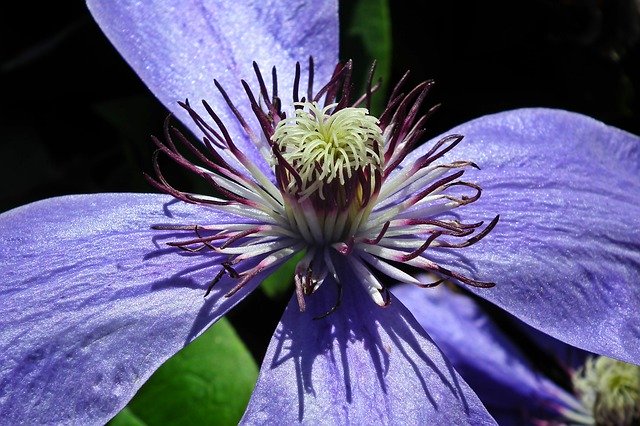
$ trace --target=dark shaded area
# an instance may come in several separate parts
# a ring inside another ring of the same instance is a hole
[[[489,2],[458,1],[390,2],[393,21],[394,56],[392,82],[398,79],[406,69],[412,69],[412,82],[434,77],[438,84],[431,101],[444,104],[433,118],[429,134],[433,136],[474,117],[513,108],[539,106],[562,108],[584,113],[635,133],[640,133],[640,110],[638,96],[640,85],[640,17],[636,0],[528,0],[514,1],[502,0]],[[152,191],[141,175],[143,170],[150,171],[153,148],[148,135],[161,133],[166,112],[108,42],[90,16],[83,1],[64,2],[15,3],[0,16],[0,162],[0,212],[43,198],[74,193]],[[258,291],[235,309],[230,317],[259,360],[287,301],[274,302]],[[367,72],[368,64],[356,64],[356,70]],[[186,190],[192,182],[185,179]]]
[[[0,91],[0,130],[1,134],[0,157],[3,163],[0,169],[0,211],[39,199],[63,194],[114,191],[141,191],[145,189],[140,170],[148,161],[152,151],[147,141],[149,133],[158,127],[158,118],[165,113],[104,37],[89,15],[82,1],[58,3],[42,3],[37,6],[38,13],[32,13],[33,5],[15,3],[12,13],[5,10],[0,28]]]
[[[640,106],[638,96],[640,88],[640,14],[638,3],[633,0],[539,0],[475,2],[458,0],[447,2],[424,1],[391,2],[394,41],[393,80],[397,80],[405,70],[410,69],[416,82],[426,78],[435,78],[437,83],[435,101],[444,104],[432,122],[434,134],[444,131],[457,124],[488,113],[523,107],[539,106],[566,109],[586,114],[636,134],[640,133]]]

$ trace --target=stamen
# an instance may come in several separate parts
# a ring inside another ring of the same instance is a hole
[[[222,263],[222,268],[217,274],[209,285],[205,293],[204,297],[206,298],[210,293],[217,282],[223,277],[225,273],[229,273],[231,278],[238,278],[239,275],[232,267],[229,261]]]
[[[343,289],[342,283],[338,280],[336,280],[336,284],[338,292],[335,304],[326,312],[320,315],[313,318],[315,320],[319,320],[326,317],[330,315],[338,309],[342,303]]]
[[[369,114],[372,96],[381,84],[373,84],[375,64],[371,67],[364,94],[352,101],[352,61],[337,65],[329,82],[314,93],[314,61],[309,57],[306,93],[300,98],[302,72],[300,64],[296,64],[293,82],[292,102],[283,102],[278,93],[278,75],[275,67],[271,69],[272,82],[270,89],[258,65],[253,63],[257,90],[253,91],[249,82],[241,80],[246,99],[260,128],[252,128],[218,81],[213,81],[244,133],[272,168],[273,176],[266,175],[234,141],[220,117],[206,101],[201,102],[209,117],[205,120],[185,101],[180,103],[202,133],[199,143],[192,142],[166,118],[163,128],[164,140],[151,138],[158,149],[153,156],[154,177],[144,174],[152,186],[185,202],[202,205],[205,217],[208,208],[236,215],[235,223],[200,225],[153,225],[155,230],[196,233],[166,244],[195,254],[207,249],[225,258],[206,291],[205,298],[223,277],[239,280],[224,296],[231,297],[266,270],[275,267],[301,251],[305,252],[295,269],[295,295],[301,312],[306,308],[305,298],[312,296],[330,274],[339,291],[334,306],[315,319],[324,318],[340,308],[344,286],[353,283],[342,280],[334,264],[333,256],[343,256],[373,301],[380,306],[387,306],[392,300],[381,276],[426,288],[437,286],[448,278],[475,287],[492,287],[494,283],[468,277],[430,260],[432,250],[465,248],[480,241],[497,225],[498,215],[482,230],[483,221],[464,222],[435,216],[475,202],[482,194],[481,188],[474,183],[461,180],[466,168],[478,166],[470,160],[444,160],[464,138],[460,135],[450,135],[440,140],[410,165],[402,164],[413,148],[426,135],[425,124],[437,105],[420,114],[421,109],[434,81],[425,81],[412,90],[403,90],[408,78],[407,72],[395,87],[379,119]],[[181,191],[169,184],[161,170],[159,158],[161,152],[178,165],[208,183],[213,194],[202,195]],[[410,274],[415,267],[439,276],[434,282],[422,282]],[[178,148],[190,152],[188,159]]]
[[[617,425],[626,426],[637,425],[640,421],[640,366],[634,365],[601,356],[587,359],[584,366],[573,375],[573,384],[580,397],[583,404],[593,417],[596,425]]]

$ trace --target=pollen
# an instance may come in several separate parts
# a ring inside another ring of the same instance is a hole
[[[633,365],[605,357],[589,358],[584,366],[573,378],[574,386],[580,395],[584,406],[591,411],[596,424],[635,425],[640,421],[640,366]]]
[[[336,110],[336,103],[320,108],[316,102],[296,102],[295,116],[280,120],[271,139],[280,151],[283,159],[291,165],[300,178],[291,180],[286,189],[291,193],[296,193],[301,200],[317,193],[320,199],[325,199],[324,186],[335,181],[343,186],[362,173],[369,173],[368,180],[371,181],[376,171],[382,170],[384,161],[380,154],[383,144],[383,136],[376,117],[369,115],[367,108],[350,107]]]

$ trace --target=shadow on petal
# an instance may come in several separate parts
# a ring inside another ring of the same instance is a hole
[[[399,423],[403,424],[456,423],[491,424],[493,421],[475,395],[399,301],[395,297],[387,308],[378,307],[365,292],[363,286],[344,267],[342,275],[344,288],[342,302],[335,312],[321,319],[315,319],[335,304],[337,293],[335,281],[327,280],[314,295],[307,297],[307,310],[300,313],[295,297],[289,304],[268,349],[257,385],[243,421],[250,423],[270,421],[313,423]]]

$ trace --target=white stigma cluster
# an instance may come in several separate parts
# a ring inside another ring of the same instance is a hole
[[[323,201],[325,197],[323,190],[325,184],[329,184],[336,180],[343,185],[359,171],[363,171],[369,165],[371,171],[383,169],[383,159],[381,155],[383,143],[382,131],[377,123],[377,118],[369,115],[367,109],[350,107],[333,112],[337,104],[332,104],[320,109],[315,102],[297,102],[295,115],[279,122],[271,139],[281,151],[283,157],[295,170],[302,180],[302,188],[293,178],[286,189],[290,193],[295,193],[303,200],[316,192]]]
[[[581,398],[583,405],[591,411],[596,424],[635,425],[640,421],[640,366],[626,363],[605,357],[589,358],[583,368],[577,372],[573,379],[574,386]]]

